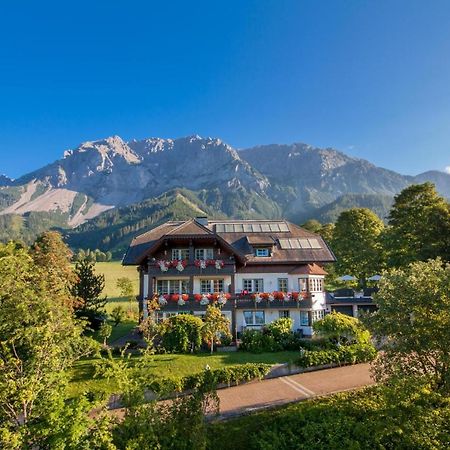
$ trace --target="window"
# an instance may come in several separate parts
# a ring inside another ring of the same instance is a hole
[[[286,278],[279,278],[278,281],[278,291],[283,292],[288,292],[288,279]]]
[[[289,318],[290,316],[290,311],[288,310],[280,310],[279,313],[279,318]]]
[[[315,311],[312,311],[312,321],[313,323],[324,318],[324,310],[319,310]]]
[[[265,324],[265,315],[264,311],[244,311],[244,316],[245,324],[248,326],[261,326]]]
[[[189,249],[187,248],[183,248],[181,249],[172,249],[172,260],[180,260],[189,259]]]
[[[298,283],[299,281],[299,291],[302,292],[306,292],[307,290],[307,280],[303,278],[299,278]]]
[[[269,248],[256,248],[255,251],[255,256],[260,257],[266,257],[270,256],[270,253]]]
[[[224,279],[204,279],[200,280],[200,293],[202,294],[215,293],[223,292],[224,290]]]
[[[189,292],[188,284],[188,280],[157,280],[157,290],[158,294],[164,294],[185,293]]]
[[[200,260],[214,259],[214,253],[212,248],[201,248],[203,249],[197,248],[199,249],[195,249],[195,259]]]
[[[251,293],[254,292],[264,292],[264,288],[263,279],[243,279],[243,290],[245,290]]]
[[[322,292],[323,290],[323,279],[317,278],[310,278],[310,288],[311,292]]]
[[[307,311],[300,311],[300,326],[309,326],[309,316]]]

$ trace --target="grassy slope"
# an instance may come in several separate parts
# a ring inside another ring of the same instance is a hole
[[[282,363],[292,361],[298,357],[298,352],[284,352],[253,354],[245,352],[232,352],[228,353],[218,353],[211,355],[208,353],[203,353],[191,355],[174,354],[154,355],[154,364],[149,371],[148,376],[164,377],[183,376],[202,371],[207,364],[213,369],[231,365],[242,364],[250,362],[255,363],[267,363],[271,364]],[[105,391],[109,393],[115,393],[117,390],[114,380],[107,380],[103,378],[94,378],[96,359],[87,359],[77,362],[70,372],[71,381],[70,384],[70,391],[71,395],[75,396],[87,391]]]

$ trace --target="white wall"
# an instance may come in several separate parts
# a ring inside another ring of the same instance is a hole
[[[312,336],[312,327],[306,326],[300,326],[300,309],[289,309],[290,313],[290,317],[293,321],[292,331],[302,330],[305,336]],[[279,313],[289,308],[275,308],[267,309],[261,308],[261,310],[265,312],[265,324],[269,324],[280,317]],[[248,310],[236,310],[236,317],[237,331],[242,332],[245,328],[250,329],[260,329],[263,327],[252,326],[246,325],[248,326],[244,327],[244,311]],[[248,311],[251,311],[256,310],[253,308],[249,308]],[[301,311],[307,311],[306,309],[302,309]]]
[[[272,292],[278,290],[278,278],[288,278],[288,291],[299,292],[299,278],[308,278],[308,276],[302,275],[293,275],[286,273],[260,273],[256,272],[254,273],[236,273],[235,279],[235,283],[236,293],[240,293],[243,289],[243,279],[263,279],[264,286],[264,292]],[[315,275],[311,277],[324,279],[324,276],[317,276]]]
[[[148,310],[147,305],[148,301],[147,300],[149,289],[149,278],[148,274],[144,274],[143,287],[143,319],[146,319],[148,316]]]

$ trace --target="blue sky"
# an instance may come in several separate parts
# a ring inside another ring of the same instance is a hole
[[[344,1],[259,0],[125,1],[120,0],[56,2],[30,1],[2,2],[0,15],[0,171],[14,178],[60,157],[65,149],[73,148],[81,142],[118,134],[125,139],[151,137],[177,137],[194,134],[219,137],[238,148],[260,144],[302,142],[318,146],[333,147],[408,175],[450,166],[450,2],[437,0],[431,2],[410,0]]]

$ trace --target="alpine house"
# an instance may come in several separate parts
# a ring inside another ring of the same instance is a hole
[[[140,276],[140,285],[138,299],[141,318],[153,313],[157,322],[175,314],[191,314],[203,316],[209,303],[217,302],[226,316],[230,319],[233,335],[237,336],[247,328],[259,328],[281,317],[290,317],[293,321],[293,328],[307,336],[311,336],[313,322],[324,317],[326,306],[326,297],[324,289],[324,278],[326,274],[323,264],[335,262],[335,257],[325,241],[319,236],[284,220],[209,220],[205,216],[185,221],[169,221],[133,239],[123,259],[123,265],[137,265]]]

